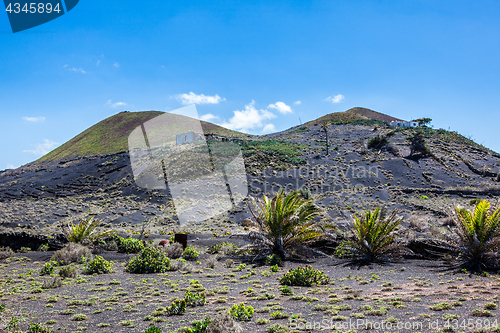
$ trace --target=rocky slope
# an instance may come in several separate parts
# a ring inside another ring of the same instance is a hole
[[[243,152],[248,180],[249,195],[257,197],[283,188],[288,190],[308,189],[317,203],[325,209],[324,218],[343,224],[351,213],[379,206],[399,210],[406,217],[404,227],[408,228],[409,236],[432,232],[446,222],[445,208],[459,203],[466,206],[472,198],[494,198],[500,194],[500,155],[453,132],[428,128],[395,130],[381,123],[395,118],[366,109],[358,108],[338,114],[333,114],[283,132],[259,137],[248,137],[239,143]],[[133,178],[129,155],[123,148],[123,142],[116,145],[105,139],[104,144],[113,153],[96,155],[74,147],[75,142],[94,142],[84,147],[95,147],[101,126],[95,126],[41,159],[18,169],[4,172],[0,175],[0,228],[19,231],[28,229],[33,233],[53,234],[60,232],[67,221],[92,214],[103,220],[102,227],[116,229],[126,233],[140,232],[146,222],[147,232],[155,234],[183,230],[221,233],[242,230],[241,222],[250,217],[243,203],[228,213],[193,226],[179,226],[176,221],[175,209],[168,190],[147,190],[137,187]],[[130,129],[154,114],[140,115],[122,113],[104,121],[118,124],[117,131],[123,130],[119,138],[127,137]],[[411,137],[420,130],[429,153],[425,155],[411,154]],[[226,131],[208,123],[203,125],[205,131],[235,137],[238,133]],[[368,149],[368,142],[375,137],[386,137],[388,144],[376,149]],[[328,121],[329,151],[326,155],[325,133],[320,126]]]

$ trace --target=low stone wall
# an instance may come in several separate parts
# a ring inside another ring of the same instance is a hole
[[[62,234],[55,235],[54,237],[49,237],[45,235],[32,235],[25,232],[12,232],[8,233],[0,233],[0,247],[9,247],[13,250],[16,251],[23,247],[29,248],[34,251],[38,250],[39,247],[45,244],[49,244],[49,250],[56,250],[60,249],[65,246],[68,241],[66,237]]]

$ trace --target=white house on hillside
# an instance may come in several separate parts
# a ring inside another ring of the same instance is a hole
[[[419,123],[418,122],[410,121],[392,121],[390,124],[391,127],[418,127],[419,125]]]

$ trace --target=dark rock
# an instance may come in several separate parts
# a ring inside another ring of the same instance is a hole
[[[452,255],[456,252],[452,248],[442,241],[434,239],[415,239],[407,242],[404,246],[412,251],[416,254],[429,259],[436,259],[444,257],[446,255]]]
[[[49,250],[56,250],[60,249],[65,246],[68,241],[66,237],[62,234],[56,235],[51,238],[45,235],[32,235],[25,232],[12,232],[8,233],[0,233],[0,246],[7,246],[16,251],[24,247],[29,248],[34,251],[38,250],[42,245],[49,244]]]

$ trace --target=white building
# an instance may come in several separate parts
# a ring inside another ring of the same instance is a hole
[[[414,127],[418,127],[419,125],[419,123],[418,122],[410,121],[404,122],[406,121],[392,121],[390,124],[391,127],[407,127],[405,128]]]

